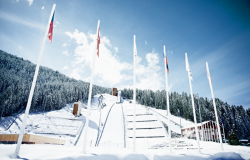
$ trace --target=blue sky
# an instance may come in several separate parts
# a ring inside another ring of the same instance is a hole
[[[175,0],[160,0],[156,1],[140,0],[134,1],[130,0],[124,1],[106,0],[108,1],[94,0],[89,1],[85,0],[47,0],[43,1],[39,0],[7,0],[0,0],[0,49],[36,63],[48,20],[53,4],[57,3],[55,15],[53,39],[50,45],[47,39],[41,65],[48,67],[74,78],[89,81],[91,58],[95,48],[97,21],[100,20],[101,41],[100,50],[100,58],[96,58],[94,84],[109,87],[127,88],[133,86],[133,35],[136,35],[138,57],[137,74],[137,87],[143,89],[161,90],[165,89],[163,55],[163,45],[165,45],[169,64],[169,87],[173,91],[190,93],[187,71],[185,69],[185,52],[187,52],[193,79],[193,92],[205,97],[212,98],[206,72],[206,62],[208,62],[214,89],[214,96],[232,105],[242,105],[246,108],[250,108],[250,42],[250,3],[246,1],[235,1],[229,0],[225,1]]]

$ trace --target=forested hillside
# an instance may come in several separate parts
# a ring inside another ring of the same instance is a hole
[[[6,116],[12,115],[19,112],[23,111],[26,107],[27,102],[33,78],[35,70],[36,65],[27,60],[23,60],[23,59],[0,50],[0,118]],[[31,106],[31,111],[34,111],[39,108],[41,110],[47,111],[55,109],[59,109],[63,107],[68,103],[74,102],[78,100],[83,101],[87,100],[89,91],[89,83],[84,82],[75,80],[49,68],[41,66],[39,70],[36,86]],[[111,89],[94,85],[93,84],[92,96],[101,93],[111,93]]]
[[[28,60],[23,60],[23,59],[0,50],[0,118],[18,113],[24,110],[26,106],[36,66]],[[47,111],[62,108],[68,103],[74,102],[78,100],[83,101],[87,100],[89,89],[89,83],[78,81],[46,67],[41,66],[39,72],[31,107],[31,112],[39,109],[43,111]],[[248,138],[250,135],[250,109],[245,110],[242,106],[229,105],[216,97],[217,112],[219,117],[220,125],[224,120],[224,125],[226,136],[234,129],[236,130],[239,138]],[[192,107],[191,96],[185,92],[181,94],[175,92],[169,93],[171,114],[179,117],[178,109],[179,109],[181,117],[194,121]],[[137,89],[136,99],[139,104],[164,109],[166,108],[166,94],[165,90],[153,92],[152,90],[143,90]],[[215,116],[214,112],[213,101],[207,98],[199,97],[198,99],[198,95],[194,95],[197,121],[200,122],[200,119],[198,105],[199,104],[201,111],[202,121],[212,120],[215,121]],[[92,96],[101,93],[111,93],[111,89],[99,86],[93,85]],[[123,98],[133,99],[133,90],[129,89],[123,89],[122,94]]]
[[[218,98],[216,98],[217,113],[219,117],[218,116],[221,125],[223,120],[226,137],[231,133],[233,129],[236,130],[238,138],[248,138],[250,135],[250,109],[245,110],[240,104],[240,106],[230,105],[223,101]],[[181,95],[175,92],[169,93],[170,110],[171,114],[182,117],[189,120],[194,121],[193,116],[193,111],[192,106],[191,95],[183,91]],[[136,97],[137,103],[147,106],[154,107],[158,109],[166,109],[166,92],[165,90],[153,92],[152,90],[144,90],[136,89]],[[194,95],[195,108],[196,112],[197,122],[200,123],[200,117],[198,105],[199,104],[201,112],[202,117],[202,121],[207,121],[209,120],[216,121],[213,103],[212,99],[210,100],[206,97],[198,97],[198,95]],[[133,89],[123,89],[122,94],[123,98],[133,99]],[[177,113],[179,109],[180,113]]]

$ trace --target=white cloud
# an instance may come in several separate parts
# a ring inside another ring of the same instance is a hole
[[[68,70],[68,66],[67,65],[62,68],[64,70]]]
[[[66,47],[67,45],[67,43],[63,43],[63,45],[61,46]]]
[[[44,5],[43,7],[40,9],[44,9]]]
[[[147,46],[147,41],[145,39],[145,43]]]
[[[68,56],[68,51],[63,51],[63,55],[64,54]]]
[[[27,0],[29,4],[30,7],[33,3],[33,0]]]
[[[159,61],[158,53],[155,53],[154,49],[152,52],[153,53],[147,53],[145,59],[146,57],[147,62],[147,66],[140,64],[141,58],[138,56],[136,71],[137,78],[136,82],[137,81],[136,87],[142,89],[150,89],[155,91],[158,90],[162,90],[164,86],[163,84],[164,80],[164,76],[160,74],[160,70]]]
[[[74,51],[74,59],[71,63],[74,69],[71,76],[76,79],[80,79],[85,81],[89,81],[91,77],[81,77],[85,71],[84,70],[88,69],[89,71],[92,62],[93,54],[95,54],[95,69],[94,73],[97,78],[94,78],[98,84],[108,87],[116,86],[121,88],[122,87],[131,88],[131,83],[125,81],[129,81],[132,82],[133,78],[133,72],[131,72],[133,68],[133,64],[122,62],[119,58],[115,53],[118,51],[118,47],[112,47],[110,40],[106,37],[101,37],[100,52],[99,59],[96,55],[96,50],[95,52],[96,44],[96,35],[91,33],[90,32],[86,34],[77,30],[73,32],[65,32],[69,37],[74,40],[77,45]],[[136,73],[137,77],[136,82],[137,82],[136,87],[140,89],[150,89],[155,91],[164,89],[165,76],[160,73],[161,68],[159,62],[160,62],[158,53],[153,49],[151,53],[147,53],[145,57],[147,64],[141,64],[142,58],[137,55],[137,60]],[[174,84],[170,84],[169,86],[170,90]]]
[[[82,69],[79,67],[75,68],[74,67],[72,74],[71,72],[71,77],[77,80],[80,80],[81,78],[80,73],[82,73]]]
[[[114,47],[115,53],[118,53],[118,47]]]
[[[102,37],[101,35],[101,40],[99,58],[96,55],[96,34],[88,33],[86,34],[82,32],[79,32],[77,29],[73,32],[66,32],[66,34],[78,44],[74,51],[75,52],[74,57],[75,57],[73,61],[71,63],[77,70],[72,73],[72,77],[76,78],[75,77],[80,79],[79,72],[83,72],[81,68],[86,68],[90,69],[93,57],[93,54],[95,54],[95,74],[101,80],[102,84],[99,85],[105,85],[108,87],[110,87],[119,83],[123,80],[126,79],[131,79],[132,77],[122,72],[127,71],[132,69],[132,65],[128,63],[124,62],[122,62],[118,59],[117,55],[112,53],[111,50],[115,50],[115,48],[112,48],[110,41],[107,37]]]

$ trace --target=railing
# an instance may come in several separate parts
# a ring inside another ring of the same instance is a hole
[[[125,122],[125,118],[123,109],[123,105],[121,103],[123,117],[124,131],[124,148],[126,148],[126,129],[125,124],[126,126]]]
[[[99,136],[99,131],[100,125],[99,123],[98,133],[98,137],[97,137],[95,146],[98,146],[101,138],[106,125],[107,120],[109,116],[110,112],[113,107],[115,103],[111,106],[111,107],[106,118],[105,122],[103,126],[103,129],[102,129],[100,137]]]
[[[200,140],[207,141],[219,142],[219,137],[217,129],[210,129],[206,128],[204,129],[203,130],[203,131],[202,130],[198,130]],[[184,138],[196,139],[195,130],[190,131],[190,130],[188,131],[183,131]],[[203,138],[202,136],[202,132],[203,132]]]

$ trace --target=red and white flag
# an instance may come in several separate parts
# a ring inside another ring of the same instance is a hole
[[[212,81],[209,70],[208,63],[206,61],[206,65],[207,75],[208,80],[211,80],[211,84],[213,87],[212,82]]]
[[[99,51],[100,37],[100,28],[98,28],[98,32],[97,43],[97,55],[99,58]]]
[[[53,26],[54,16],[55,12],[54,12],[52,17],[49,30],[48,34],[49,42],[52,43],[52,38],[53,30]]]

